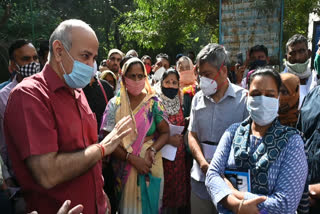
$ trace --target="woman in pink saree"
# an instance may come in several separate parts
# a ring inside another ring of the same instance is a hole
[[[161,149],[168,140],[169,132],[169,128],[164,109],[156,96],[154,91],[149,84],[146,70],[142,62],[137,58],[131,58],[124,64],[121,83],[120,90],[114,98],[110,100],[104,114],[104,118],[101,127],[101,132],[105,134],[112,131],[117,121],[128,115],[132,116],[135,132],[124,138],[120,146],[113,152],[111,161],[116,177],[116,191],[119,201],[119,210],[121,214],[129,213],[136,214],[142,213],[141,192],[139,181],[139,175],[153,176],[161,179],[158,206],[161,207],[161,203],[163,190],[163,171]],[[112,209],[118,209],[113,206]]]

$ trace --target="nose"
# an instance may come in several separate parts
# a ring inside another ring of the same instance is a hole
[[[136,76],[135,74],[134,81],[139,81],[140,80],[137,74]]]
[[[28,64],[34,62],[38,62],[38,60],[36,60],[31,57],[27,62],[26,64]]]
[[[172,82],[171,82],[168,84],[169,88],[174,88],[174,86]]]
[[[295,59],[296,63],[304,63],[306,61],[305,56],[305,54],[297,53]]]
[[[91,67],[94,67],[95,60],[93,59],[94,60],[89,60],[87,61],[89,62],[85,63]]]

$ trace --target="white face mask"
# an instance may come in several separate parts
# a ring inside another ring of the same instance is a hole
[[[163,73],[167,70],[163,67],[160,67],[155,73],[153,77],[154,80],[159,81],[161,80]]]
[[[263,96],[249,96],[247,102],[247,108],[251,117],[254,122],[261,126],[264,126],[269,124],[273,122],[274,120],[278,115],[279,104],[279,100],[276,98],[269,97]]]
[[[218,86],[216,81],[206,77],[201,77],[200,80],[200,87],[202,91],[205,96],[209,96],[215,94],[217,90]]]

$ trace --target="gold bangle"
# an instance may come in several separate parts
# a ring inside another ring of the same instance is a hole
[[[127,161],[129,157],[129,155],[132,153],[128,152],[127,152],[125,161],[126,160]]]
[[[238,214],[239,214],[243,204],[245,200],[244,198],[240,203],[238,210]]]

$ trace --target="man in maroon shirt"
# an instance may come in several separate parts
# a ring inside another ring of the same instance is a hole
[[[41,72],[22,81],[12,92],[9,98],[4,120],[5,135],[9,153],[17,179],[22,188],[26,203],[28,212],[35,210],[39,213],[56,213],[66,199],[71,199],[71,207],[81,203],[84,208],[83,213],[107,213],[107,198],[103,190],[103,180],[101,172],[101,159],[112,152],[118,145],[122,138],[131,131],[130,125],[132,121],[129,117],[124,118],[117,124],[115,129],[98,144],[96,117],[90,109],[84,94],[81,88],[88,84],[91,78],[93,70],[93,64],[97,55],[99,43],[93,30],[85,23],[79,20],[68,20],[61,23],[52,34],[49,42],[50,46],[49,61]]]

